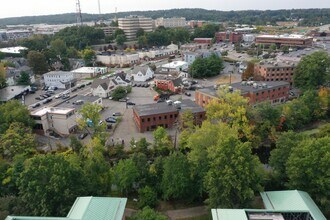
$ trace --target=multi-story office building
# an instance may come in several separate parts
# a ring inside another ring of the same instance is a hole
[[[242,41],[242,39],[243,35],[241,33],[237,32],[217,32],[215,35],[216,41],[217,43],[222,42],[227,42],[227,41],[231,43],[237,43],[241,41]]]
[[[136,34],[137,30],[141,28],[146,32],[151,32],[153,29],[153,20],[150,18],[145,17],[141,16],[132,16],[132,15],[124,18],[120,18],[118,19],[118,23],[119,29],[122,29],[125,33],[127,40],[133,40],[136,38]]]
[[[262,61],[259,63],[255,64],[255,68],[254,70],[255,74],[256,74],[262,77],[264,81],[284,81],[289,82],[291,87],[293,84],[293,77],[295,69],[297,64],[296,62],[292,62],[286,61],[287,62],[267,61]]]
[[[242,96],[249,99],[249,104],[253,105],[260,102],[269,101],[272,105],[283,103],[289,98],[289,93],[290,85],[288,82],[280,81],[271,82],[263,81],[256,82],[250,81],[242,81],[244,82],[231,84],[229,88],[231,92],[235,91],[239,91]],[[196,103],[202,107],[204,107],[208,104],[213,100],[218,98],[218,89],[215,87],[208,87],[201,89],[197,90],[195,94],[195,99]]]
[[[177,18],[179,17],[166,18],[160,17],[162,18],[157,18],[155,21],[155,26],[157,27],[162,26],[166,28],[184,27],[187,25],[186,19],[183,17]]]
[[[307,47],[312,46],[313,40],[313,38],[311,37],[307,37],[303,35],[292,35],[287,34],[283,35],[260,35],[256,37],[256,44],[263,44],[267,45],[274,44],[278,46],[284,46],[303,47]]]

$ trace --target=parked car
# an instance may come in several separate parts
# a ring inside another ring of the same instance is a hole
[[[86,85],[91,85],[92,83],[92,81],[88,81],[90,82],[86,83]]]
[[[121,113],[120,112],[117,112],[113,113],[113,116],[121,116]]]
[[[127,105],[136,105],[134,102],[129,101],[128,100]]]
[[[84,134],[80,134],[78,138],[82,140],[83,139],[87,136],[88,136],[88,133],[82,133]]]
[[[120,99],[117,101],[122,102],[126,102],[128,100],[125,98],[121,98],[123,99]]]
[[[105,119],[106,122],[111,123],[115,123],[118,121],[116,119],[112,117],[109,117]]]
[[[184,93],[185,95],[190,97],[191,95],[191,93],[187,92]]]
[[[38,103],[36,103],[30,106],[33,108],[35,108],[40,106],[42,104]]]
[[[62,94],[57,94],[59,95],[55,95],[54,98],[57,99],[61,98],[62,96]]]
[[[43,100],[43,98],[39,97],[35,97],[36,100]]]

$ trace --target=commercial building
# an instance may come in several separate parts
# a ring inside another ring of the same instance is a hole
[[[198,27],[202,27],[203,25],[208,23],[208,21],[204,21],[198,20],[199,21],[192,20],[188,22],[189,26],[192,28]]]
[[[175,54],[178,52],[178,45],[172,43],[165,48],[166,47],[163,47],[159,49],[152,49],[144,51],[140,51],[138,52],[139,56],[140,59],[149,60],[157,60],[165,58]]]
[[[278,46],[278,47],[283,46],[302,47],[308,47],[312,46],[313,40],[313,38],[311,37],[307,37],[303,35],[285,34],[286,35],[261,35],[257,36],[255,40],[256,44],[263,44],[267,45],[274,44]]]
[[[219,57],[221,56],[221,52],[220,51],[212,50],[213,51],[207,50],[198,50],[194,51],[189,51],[183,52],[183,61],[187,62],[189,66],[198,58],[207,58],[214,54]]]
[[[146,32],[151,32],[153,29],[153,20],[150,18],[149,18],[142,16],[135,16],[131,15],[124,18],[120,18],[118,19],[118,23],[119,29],[122,29],[125,33],[127,40],[132,40],[136,39],[136,34],[137,30],[141,28]]]
[[[188,51],[193,51],[203,49],[207,49],[208,45],[206,44],[194,43],[190,43],[188,44],[184,44],[180,46],[180,48],[181,52]]]
[[[246,42],[250,43],[255,41],[255,36],[252,34],[244,34],[243,37],[243,41]]]
[[[242,41],[243,35],[241,33],[237,32],[218,32],[215,34],[216,42],[216,43],[223,42],[237,43]]]
[[[127,67],[132,66],[136,64],[139,64],[140,62],[139,54],[135,53],[137,54],[107,54],[97,55],[97,62],[100,62],[105,65],[112,67],[118,66],[121,67]]]
[[[6,102],[16,98],[20,98],[26,94],[27,94],[31,87],[29,86],[9,86],[2,89],[0,89],[0,103]]]
[[[149,104],[142,105],[138,105],[133,107],[133,117],[136,125],[140,133],[141,132],[150,131],[154,130],[159,126],[166,128],[172,128],[178,120],[182,112],[189,110],[194,114],[194,123],[199,126],[205,118],[205,110],[190,100],[184,100],[175,102],[169,101],[165,102]]]
[[[31,117],[34,119],[35,123],[33,130],[37,133],[43,135],[47,135],[47,136],[55,134],[65,137],[71,134],[77,127],[75,112],[74,108],[49,107],[45,107],[32,112],[31,113]]]
[[[106,67],[83,67],[70,71],[74,74],[74,78],[78,79],[89,78],[93,78],[100,75],[104,74],[108,72],[108,68]]]
[[[105,36],[109,36],[115,33],[115,31],[119,28],[117,27],[108,26],[104,27],[99,27],[97,28],[103,30],[103,31],[105,35]]]
[[[257,82],[251,81],[243,81],[240,83],[233,83],[229,88],[229,92],[239,91],[242,96],[249,99],[249,104],[254,105],[257,103],[268,101],[274,105],[278,104],[283,103],[288,100],[289,96],[290,85],[288,82],[280,81],[261,81]],[[195,99],[196,103],[202,107],[204,107],[212,101],[218,99],[218,89],[215,85],[214,87],[208,87],[201,89],[197,90],[195,94]]]
[[[43,76],[45,85],[49,87],[52,86],[56,87],[60,89],[64,89],[68,88],[73,85],[76,81],[74,77],[74,73],[73,72],[65,71],[50,71],[52,72],[45,73]]]
[[[41,217],[19,216],[7,216],[6,220],[48,220],[79,220],[121,220],[125,219],[124,214],[126,204],[127,200],[126,198],[100,197],[78,197],[74,203],[66,217]]]
[[[165,64],[161,66],[161,70],[165,72],[171,72],[184,71],[188,69],[188,63],[183,61],[173,61],[173,62]]]
[[[212,38],[194,38],[194,43],[203,44],[211,45],[212,43]]]
[[[155,26],[157,27],[162,26],[166,28],[172,28],[181,27],[185,27],[187,24],[186,19],[183,17],[178,17],[166,18],[160,17],[162,18],[157,18],[155,21]]]
[[[264,209],[212,209],[212,219],[215,220],[327,220],[307,192],[295,190],[288,190],[286,191],[272,191],[264,192],[260,193],[263,201]]]
[[[262,77],[264,82],[265,81],[284,81],[289,82],[291,87],[293,84],[293,77],[297,64],[297,62],[291,62],[287,61],[283,62],[273,61],[262,61],[254,65],[255,66],[254,73]]]

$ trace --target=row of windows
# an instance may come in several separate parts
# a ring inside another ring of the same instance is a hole
[[[160,116],[159,115],[158,120],[168,120],[166,119],[168,118],[166,114],[164,117]],[[177,114],[171,115],[173,114],[169,115],[169,118],[172,119],[174,115],[174,118],[177,118],[178,115]],[[153,117],[153,121],[156,121],[157,118],[155,117]],[[150,122],[151,120],[151,118],[147,118],[147,121]],[[145,119],[142,119],[142,122],[145,122]]]
[[[275,96],[275,94],[271,94],[273,95],[270,97],[274,98]],[[282,95],[285,95],[285,92],[282,92]],[[257,96],[260,94],[256,93],[256,97]],[[278,93],[278,96],[280,96],[280,93]],[[268,98],[268,94],[267,96],[264,98]],[[264,94],[263,92],[262,94]],[[260,97],[259,98],[260,100]],[[262,98],[262,97],[261,96],[261,98]]]
[[[266,79],[266,81],[284,81],[282,80],[286,81],[291,80],[290,78],[282,78],[278,79],[279,78],[275,79]]]
[[[286,73],[280,73],[282,74],[277,73],[276,76],[284,76],[284,75],[288,76],[290,74],[288,73],[284,74]],[[275,74],[271,74],[271,76],[275,76]],[[293,76],[293,73],[290,73],[291,76]],[[267,74],[267,76],[270,76],[270,74]]]
[[[279,71],[286,71],[284,70],[288,71],[292,71],[295,69],[293,68],[267,68],[267,71],[271,72],[272,70],[272,72]]]

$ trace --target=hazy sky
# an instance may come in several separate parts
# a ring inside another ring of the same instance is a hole
[[[200,8],[220,10],[235,10],[258,9],[262,10],[269,9],[281,9],[304,8],[330,8],[330,0],[100,0],[101,4],[101,13],[111,13],[115,11],[116,6],[119,13],[121,11],[144,10],[152,10],[178,8]],[[64,13],[75,12],[76,8],[75,0],[5,0],[2,5],[0,11],[0,18],[9,17],[55,14]],[[98,0],[80,0],[81,4],[81,9],[83,13],[98,13]]]

